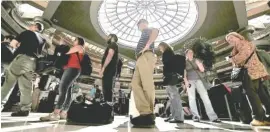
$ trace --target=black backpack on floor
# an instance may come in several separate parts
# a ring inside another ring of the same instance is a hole
[[[103,103],[99,102],[91,104],[86,104],[84,98],[84,101],[80,102],[73,101],[70,108],[67,114],[67,119],[68,123],[75,124],[108,124],[113,122],[114,118],[114,116],[113,107],[107,104],[108,103]]]

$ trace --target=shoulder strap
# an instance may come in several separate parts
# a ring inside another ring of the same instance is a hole
[[[77,51],[76,53],[77,57],[79,61],[80,66],[82,69],[81,62],[81,61],[79,57],[79,53]]]
[[[247,59],[244,64],[244,65],[248,63],[248,62],[255,52],[254,50],[252,53]]]

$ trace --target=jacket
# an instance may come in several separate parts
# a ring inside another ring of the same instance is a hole
[[[256,46],[251,43],[245,40],[241,40],[241,42],[234,45],[231,55],[232,55],[232,60],[234,64],[239,67],[243,66],[248,69],[248,73],[251,79],[253,80],[265,77],[269,75],[266,70],[266,69],[262,63],[260,61],[257,55],[256,50]],[[251,57],[249,61],[244,65],[245,62],[254,51],[256,52],[251,56]]]
[[[268,73],[269,75],[270,73],[270,54],[269,54],[263,50],[257,50],[257,54],[260,60],[266,68]],[[270,94],[270,80],[264,80],[262,85],[268,89],[268,90]]]
[[[175,55],[172,50],[168,50],[164,51],[164,52],[162,56],[162,61],[164,66],[163,67],[163,77],[164,75],[163,81],[163,85],[168,85],[169,81],[170,81],[173,74],[176,73],[177,73],[183,76],[184,75],[185,63],[185,57],[181,55]]]

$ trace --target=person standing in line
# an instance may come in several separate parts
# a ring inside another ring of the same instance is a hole
[[[186,73],[184,78],[185,84],[185,85],[187,88],[188,96],[189,100],[189,104],[191,111],[193,115],[193,121],[196,122],[200,122],[200,115],[199,115],[196,103],[196,91],[198,92],[204,104],[206,112],[210,120],[210,121],[218,123],[221,122],[218,118],[213,108],[206,89],[199,75],[200,71],[201,73],[205,72],[205,70],[203,64],[198,60],[193,57],[194,55],[193,51],[191,49],[187,49],[189,50],[186,50]],[[190,88],[189,86],[190,84]]]
[[[102,84],[104,100],[109,104],[112,105],[113,103],[113,92],[112,92],[114,85],[115,77],[117,68],[118,60],[118,47],[117,43],[118,39],[116,35],[114,34],[110,34],[107,39],[107,45],[108,45],[105,51],[104,55],[102,59],[102,65],[101,70],[99,73],[99,74],[102,79]]]
[[[154,28],[149,28],[148,25],[148,21],[144,19],[140,19],[137,25],[139,29],[142,33],[136,49],[135,51],[136,57],[137,58],[136,65],[134,73],[132,80],[132,90],[134,94],[134,98],[136,106],[137,109],[140,115],[140,116],[131,119],[131,123],[134,125],[154,125],[155,123],[154,118],[155,120],[154,112],[155,90],[153,75],[155,64],[154,46],[154,42],[158,36],[159,30]]]
[[[254,116],[255,115],[253,120],[250,124],[253,126],[261,126],[270,125],[270,119],[269,117],[267,118],[261,104],[265,106],[266,111],[270,111],[270,97],[268,93],[264,87],[262,86],[262,82],[268,80],[269,78],[269,74],[264,66],[260,61],[257,55],[256,50],[256,46],[249,42],[241,35],[235,32],[233,32],[228,34],[225,38],[226,40],[233,48],[229,61],[233,63],[236,67],[243,67],[247,68],[247,74],[244,75],[244,79],[242,81],[243,87],[246,92],[247,95],[251,105]]]
[[[43,117],[40,118],[41,121],[57,121],[61,119],[64,119],[64,121],[67,117],[67,112],[72,102],[72,85],[74,82],[79,76],[81,72],[81,63],[85,52],[84,51],[84,47],[83,47],[85,43],[84,39],[80,37],[77,37],[73,43],[73,47],[65,54],[69,55],[69,58],[67,64],[63,67],[64,71],[60,81],[59,88],[59,98],[56,104],[54,111],[47,116]]]
[[[167,44],[163,42],[161,43],[160,43],[158,47],[159,49],[162,53],[162,61],[164,66],[163,67],[163,71],[164,79],[163,84],[166,89],[167,93],[168,93],[171,104],[171,112],[172,116],[165,120],[171,123],[183,123],[184,121],[184,115],[182,106],[182,102],[180,98],[179,89],[176,85],[178,84],[170,84],[170,81],[172,81],[173,75],[178,74],[182,74],[178,72],[179,69],[182,70],[182,73],[184,73],[184,67],[181,69],[178,67],[177,66],[176,62],[174,62],[174,57],[175,55],[171,47]],[[183,60],[185,60],[185,57],[183,57]],[[179,82],[180,84],[180,79]]]
[[[17,48],[16,52],[13,54],[16,56],[10,64],[6,71],[5,70],[6,75],[6,79],[1,89],[1,101],[3,101],[8,95],[11,89],[13,88],[17,81],[18,81],[19,89],[21,94],[20,99],[20,109],[17,111],[12,113],[11,116],[28,116],[31,109],[32,99],[32,94],[33,90],[32,86],[32,82],[34,79],[34,74],[36,67],[36,61],[38,52],[40,47],[44,45],[44,41],[39,32],[43,31],[43,26],[39,23],[35,23],[29,27],[29,30],[24,31],[17,36],[16,38],[11,41],[10,46],[13,48]]]

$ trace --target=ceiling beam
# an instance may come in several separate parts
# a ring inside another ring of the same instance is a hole
[[[248,24],[247,14],[246,10],[246,6],[245,1],[233,1],[234,6],[237,19],[239,27],[240,28],[246,27]]]
[[[266,13],[270,13],[270,8],[268,4],[266,3],[264,4],[263,4],[257,7],[251,9],[247,11],[247,15],[248,19],[256,18],[257,17],[262,15]]]
[[[52,17],[58,8],[62,1],[49,1],[49,2],[46,9],[45,10],[42,17],[45,19],[50,20],[51,20]]]

